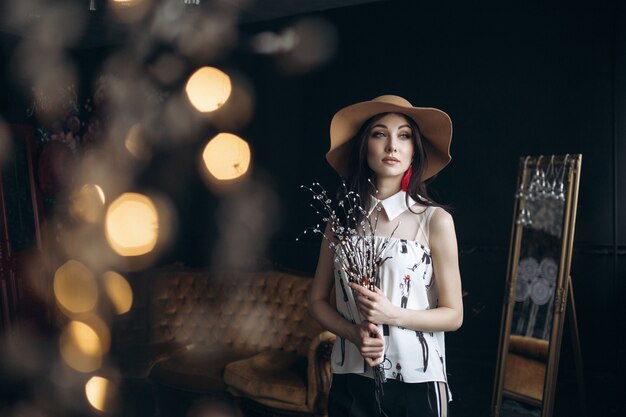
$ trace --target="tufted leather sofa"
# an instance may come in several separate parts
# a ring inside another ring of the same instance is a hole
[[[147,328],[147,349],[139,349],[150,356],[145,370],[151,380],[168,387],[186,391],[205,393],[229,393],[261,408],[313,415],[325,415],[330,378],[330,352],[335,335],[324,331],[307,313],[307,293],[311,282],[310,278],[279,271],[247,272],[213,272],[176,265],[150,271],[141,278],[147,296],[144,315],[149,324]]]

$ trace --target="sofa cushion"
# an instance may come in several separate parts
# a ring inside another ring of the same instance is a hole
[[[263,400],[270,400],[282,402],[293,405],[295,409],[306,406],[307,384],[307,363],[306,358],[292,352],[287,352],[280,350],[268,350],[249,358],[236,361],[227,365],[224,374],[224,382],[236,393],[243,394],[247,397],[254,399],[261,403],[267,403]]]
[[[194,351],[193,349],[182,353],[174,355],[155,364],[150,373],[150,378],[164,385],[195,392],[216,391],[225,391],[226,388],[223,381],[223,375],[226,364],[249,356],[251,352],[245,352],[233,350],[201,351]]]
[[[509,352],[506,357],[505,371],[503,388],[505,394],[511,394],[515,396],[525,398],[533,401],[541,402],[543,398],[546,364],[542,362]]]

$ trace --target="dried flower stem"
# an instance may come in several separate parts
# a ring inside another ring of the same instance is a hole
[[[326,192],[318,183],[314,183],[311,187],[301,186],[311,192],[314,200],[321,203],[321,209],[311,204],[316,213],[320,215],[330,228],[332,235],[330,239],[317,223],[316,228],[308,228],[303,232],[311,231],[322,235],[335,255],[335,259],[347,276],[349,282],[353,282],[366,287],[371,291],[380,286],[378,268],[389,258],[383,258],[382,255],[399,226],[399,222],[392,231],[391,235],[383,240],[382,244],[376,244],[376,229],[381,208],[377,203],[375,207],[376,213],[372,224],[371,214],[366,211],[361,203],[361,197],[352,191],[348,191],[345,183],[343,183],[344,197],[337,202],[337,209],[332,207],[332,200],[328,198]],[[382,384],[387,380],[382,365],[373,366],[375,385],[375,394],[381,415],[380,398],[383,394]],[[375,196],[378,192],[370,180]]]

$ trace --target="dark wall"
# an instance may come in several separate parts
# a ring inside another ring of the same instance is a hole
[[[617,358],[622,358],[614,369],[618,385],[623,393],[626,383],[617,376],[626,374],[626,342],[626,336],[624,330],[626,326],[626,305],[623,301],[623,296],[626,292],[626,234],[626,191],[626,78],[626,3],[616,1],[615,24],[614,78],[615,82],[613,91],[615,103],[614,112],[614,139],[613,168],[616,174],[613,184],[614,190],[614,210],[615,214],[614,247],[612,252],[613,262],[613,275],[607,274],[602,285],[608,287],[609,301],[609,317],[618,317],[614,322],[611,341],[617,345]],[[607,282],[609,276],[612,282]]]
[[[455,207],[459,237],[463,243],[500,246],[508,242],[518,158],[526,154],[582,153],[584,157],[577,242],[586,245],[611,245],[613,236],[612,211],[612,180],[613,80],[613,35],[610,8],[600,4],[591,9],[570,5],[562,9],[540,1],[516,7],[492,5],[484,8],[447,2],[442,5],[419,6],[384,2],[327,12],[324,16],[332,21],[339,30],[340,47],[337,58],[322,70],[296,80],[258,72],[258,66],[251,75],[263,81],[258,85],[259,111],[251,132],[258,143],[258,158],[277,176],[281,193],[291,193],[300,183],[315,180],[333,182],[334,176],[323,157],[328,147],[328,124],[334,112],[345,105],[388,93],[402,94],[416,105],[432,105],[446,110],[454,121],[453,162],[431,185],[442,201]],[[280,151],[295,155],[286,160],[271,160],[271,153]],[[598,225],[594,217],[608,220]],[[286,218],[286,226],[291,229],[291,218]],[[298,202],[283,201],[290,206]]]
[[[0,57],[2,58],[0,64],[0,116],[6,121],[20,124],[27,123],[26,109],[30,104],[28,99],[21,94],[22,90],[19,78],[19,74],[15,73],[11,60],[15,51],[15,46],[19,43],[20,39],[16,36],[3,33],[0,32]]]

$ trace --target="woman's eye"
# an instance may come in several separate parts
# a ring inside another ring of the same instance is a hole
[[[408,139],[412,138],[412,134],[407,132],[404,132],[400,133],[399,137],[404,139]]]
[[[371,136],[375,138],[385,137],[385,133],[381,131],[375,131],[373,132],[372,132]]]

